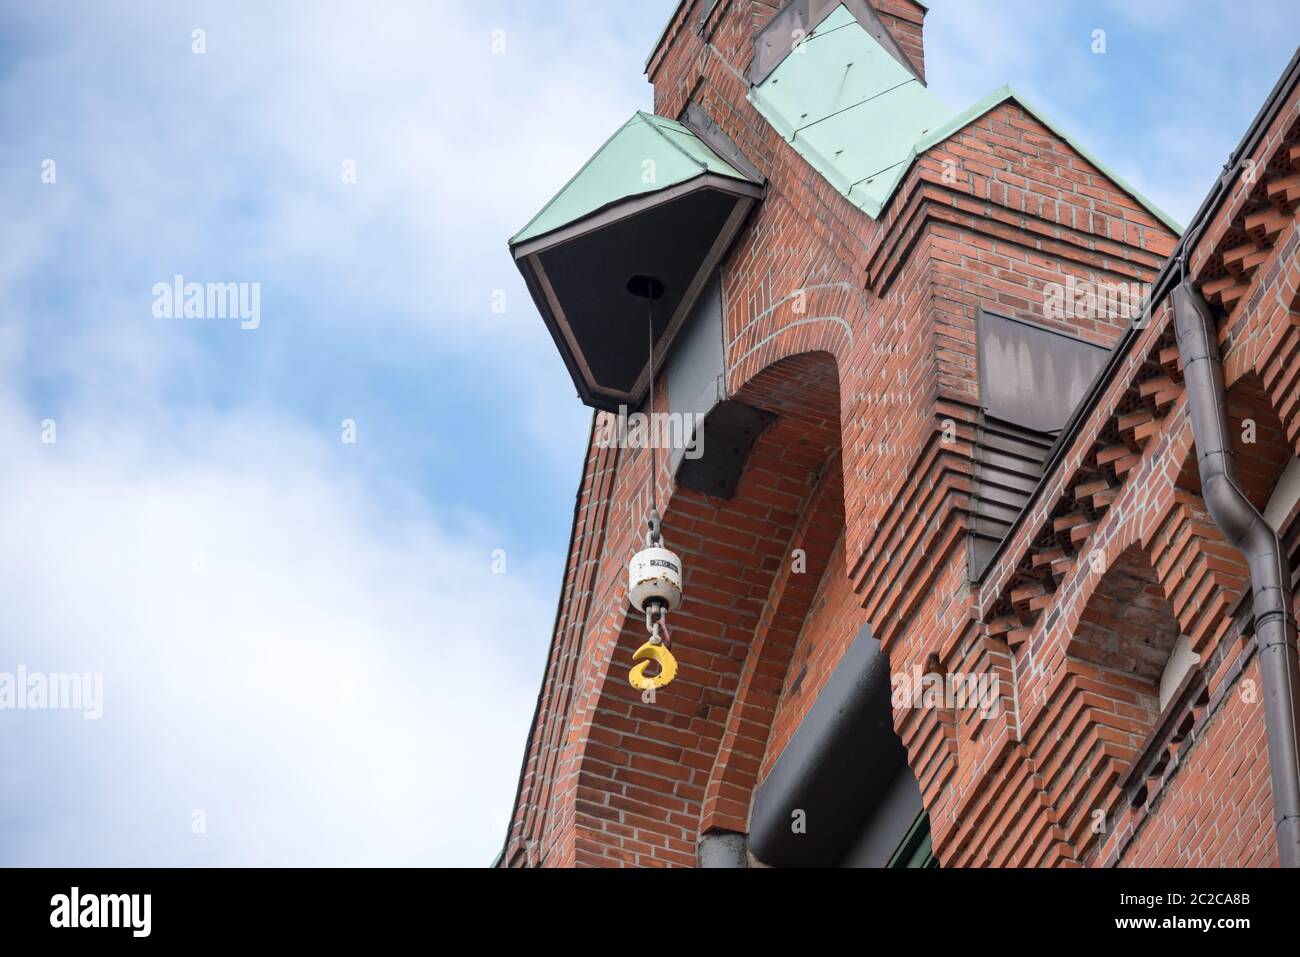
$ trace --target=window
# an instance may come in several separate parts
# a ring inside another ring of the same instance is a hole
[[[922,811],[885,867],[893,869],[914,868],[939,868],[939,863],[932,853],[931,838],[928,815]]]

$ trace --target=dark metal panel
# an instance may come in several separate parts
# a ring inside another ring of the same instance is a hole
[[[707,415],[725,396],[722,295],[720,280],[716,272],[706,285],[676,339],[666,361],[666,370],[669,414],[685,417],[684,431],[692,427],[697,415]],[[687,448],[673,448],[670,453],[671,467],[675,473],[687,452]],[[707,450],[701,447],[691,448],[691,456],[696,457]]]
[[[682,457],[676,476],[677,485],[715,497],[729,499],[734,496],[750,452],[759,435],[776,419],[776,414],[733,400],[726,400],[716,404],[703,421],[696,445],[702,453],[697,459]]]
[[[1064,426],[1104,363],[1109,353],[1107,349],[1033,324],[982,311],[977,320],[981,402],[987,414],[1037,432],[1056,432]]]
[[[1017,511],[1035,487],[1033,480],[1019,475],[1015,472],[990,469],[981,469],[983,486],[981,490],[985,499],[992,504],[1005,506]]]
[[[1006,456],[994,450],[984,449],[977,449],[977,453],[982,475],[989,483],[1009,490],[1027,493],[1032,492],[1039,479],[1037,462],[1020,456]]]
[[[977,316],[978,373],[981,402],[981,420],[977,430],[972,494],[971,537],[968,558],[970,577],[978,579],[1002,541],[1038,488],[1057,431],[1064,427],[1110,355],[1107,349],[1033,323],[980,310]]]
[[[750,823],[750,849],[757,859],[771,866],[837,866],[846,860],[870,815],[885,796],[900,769],[906,768],[906,752],[893,729],[889,662],[866,625],[846,651],[822,691],[755,796]],[[807,831],[797,834],[792,828],[794,811],[802,811]]]
[[[991,516],[1001,516],[1008,520],[1014,520],[1026,498],[1029,490],[1019,492],[1015,490],[989,484],[982,488],[981,504],[988,511],[981,510],[982,514],[987,514]]]
[[[997,552],[1005,535],[1005,531],[995,535],[985,535],[974,531],[970,537],[969,559],[973,578],[977,579]]]
[[[698,25],[702,28],[718,1],[719,0],[701,0],[698,16]]]
[[[670,460],[677,485],[726,500],[734,496],[751,449],[759,436],[776,418],[774,414],[726,398],[724,366],[724,320],[720,279],[715,273],[703,290],[690,316],[678,334],[666,362],[669,414],[681,417],[680,432],[690,437],[684,445],[670,450]]]
[[[1017,459],[1024,463],[1039,463],[1051,445],[1050,434],[1031,431],[1001,422],[985,416],[983,446],[998,455]]]
[[[713,174],[704,174],[689,181],[617,202],[565,227],[511,247],[511,251],[585,405],[617,413],[621,405],[639,408],[649,382],[645,347],[645,314],[626,290],[626,281],[633,275],[652,275],[664,282],[668,293],[656,306],[656,365],[660,364],[704,284],[737,237],[752,207],[764,194],[762,185]]]

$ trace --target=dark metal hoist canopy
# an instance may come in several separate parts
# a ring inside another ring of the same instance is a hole
[[[714,267],[735,238],[749,211],[763,194],[763,184],[720,155],[686,125],[638,111],[510,243],[511,250],[585,404],[615,412],[620,404],[637,407],[647,391],[649,379],[646,343],[647,303],[627,290],[630,278],[649,275],[663,283],[664,296],[654,303],[655,356],[658,363],[682,325]]]

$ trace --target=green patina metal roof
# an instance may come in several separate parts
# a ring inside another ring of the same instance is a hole
[[[877,216],[918,139],[947,121],[953,114],[922,83],[868,33],[846,7],[841,4],[798,45],[763,82],[752,88],[749,97],[761,114],[833,185],[871,215]]]
[[[638,111],[591,158],[581,169],[509,243],[513,245],[547,234],[628,197],[659,191],[707,173],[720,175],[748,183],[752,181],[709,147],[686,126],[670,119]]]
[[[853,203],[876,219],[917,157],[1004,101],[1012,98],[1174,231],[1181,232],[1179,225],[1007,86],[964,111],[954,114],[868,33],[842,3],[760,83],[752,88],[748,96],[757,109],[806,161]]]

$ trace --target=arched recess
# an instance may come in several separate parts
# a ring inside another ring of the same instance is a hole
[[[678,486],[662,506],[664,538],[684,561],[684,606],[670,617],[673,652],[679,661],[678,679],[646,701],[626,680],[632,652],[645,638],[643,621],[627,613],[625,586],[609,589],[607,627],[618,633],[608,665],[601,670],[588,737],[577,753],[576,856],[579,863],[695,864],[697,839],[707,804],[711,816],[736,828],[739,808],[747,808],[746,781],[757,765],[751,749],[766,742],[766,724],[785,674],[780,661],[796,633],[844,521],[838,453],[840,442],[838,371],[834,357],[823,351],[788,357],[756,375],[733,397],[778,416],[753,445],[733,498],[723,500]],[[791,576],[791,550],[803,547],[805,572]]]
[[[778,413],[778,422],[798,433],[797,462],[787,457],[787,462],[805,472],[811,492],[798,510],[781,513],[780,524],[786,546],[772,579],[761,616],[754,631],[708,783],[699,826],[701,834],[717,830],[746,832],[752,797],[795,646],[824,575],[834,556],[839,555],[839,574],[847,579],[842,553],[835,552],[844,527],[844,513],[838,370],[833,356],[823,351],[783,358],[750,379],[741,390],[742,401]]]
[[[1039,740],[1037,766],[1068,843],[1082,861],[1098,846],[1122,809],[1122,782],[1159,717],[1160,683],[1178,641],[1181,628],[1147,552],[1135,543],[1110,556],[1106,570],[1095,581],[1065,648],[1064,680],[1054,693],[1052,720]]]
[[[1295,454],[1272,395],[1258,375],[1246,372],[1226,392],[1228,419],[1239,480],[1246,495],[1259,510],[1264,509],[1281,474]],[[1199,495],[1201,490],[1197,460],[1193,451],[1182,464],[1177,482],[1180,487]],[[1293,403],[1300,400],[1299,394],[1291,397]]]
[[[1193,650],[1204,657],[1229,628],[1233,611],[1249,589],[1249,571],[1241,553],[1227,542],[1214,523],[1202,499],[1196,448],[1190,447],[1177,473],[1175,503],[1152,539],[1152,556],[1184,633],[1191,637]],[[1293,456],[1280,417],[1260,378],[1250,372],[1240,377],[1226,392],[1228,419],[1239,483],[1251,503],[1263,513],[1281,477]]]

